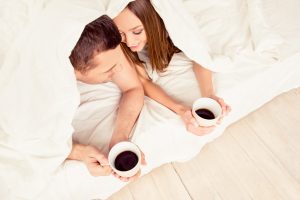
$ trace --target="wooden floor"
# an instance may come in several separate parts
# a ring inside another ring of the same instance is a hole
[[[196,158],[186,163],[173,163],[167,164],[142,177],[136,181],[131,183],[108,199],[110,200],[226,200],[300,200],[300,87],[283,94],[277,97],[256,111],[227,128],[221,137],[210,143],[205,146]]]

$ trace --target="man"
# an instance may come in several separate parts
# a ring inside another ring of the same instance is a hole
[[[135,123],[142,108],[144,99],[144,95],[142,86],[138,79],[134,66],[127,60],[120,47],[121,37],[117,28],[108,16],[104,15],[86,25],[83,31],[69,58],[74,68],[75,74],[78,81],[78,86],[90,87],[89,85],[111,82],[118,86],[122,94],[120,100],[116,118],[112,135],[109,145],[109,149],[115,144],[121,141],[128,140]],[[111,173],[111,169],[108,165],[108,161],[104,153],[94,146],[74,143],[68,159],[84,161],[90,173],[94,176],[108,175]],[[127,180],[120,177],[123,180]]]

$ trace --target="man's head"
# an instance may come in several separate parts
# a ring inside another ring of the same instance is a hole
[[[113,22],[108,16],[104,15],[86,25],[77,43],[71,53],[69,58],[75,70],[76,78],[81,81],[88,83],[101,83],[105,82],[110,81],[114,71],[118,67],[118,63],[121,53],[121,49],[119,45],[121,42],[121,37],[119,33],[118,29]]]

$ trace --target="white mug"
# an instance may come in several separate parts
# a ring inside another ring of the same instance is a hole
[[[131,177],[135,175],[135,174],[139,172],[141,163],[141,152],[137,145],[131,142],[126,141],[122,141],[114,145],[111,149],[108,156],[109,163],[114,172],[115,172],[122,177]]]
[[[199,125],[200,126],[213,126],[217,124],[217,122],[221,116],[222,114],[222,110],[221,106],[218,102],[213,99],[209,98],[204,98],[200,98],[193,102],[192,113],[194,117]]]

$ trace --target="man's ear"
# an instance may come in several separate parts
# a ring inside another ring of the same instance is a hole
[[[83,75],[82,72],[78,71],[79,70],[74,70],[75,75],[77,80],[81,81],[83,79]]]

